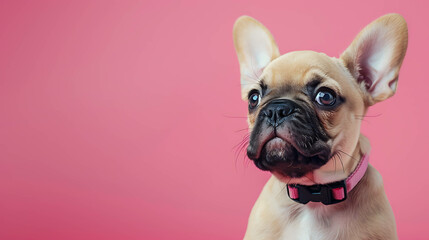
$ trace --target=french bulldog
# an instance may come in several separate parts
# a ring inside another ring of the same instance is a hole
[[[242,99],[248,102],[249,143],[247,149],[247,155],[259,169],[272,173],[251,211],[244,239],[251,240],[287,239],[291,240],[312,239],[317,240],[352,239],[397,239],[395,219],[384,190],[382,179],[378,171],[368,164],[370,143],[360,132],[361,121],[369,107],[392,96],[396,91],[399,71],[407,49],[408,35],[407,25],[403,17],[397,14],[388,14],[377,19],[363,29],[339,58],[330,57],[325,54],[312,51],[295,51],[280,55],[278,47],[269,30],[256,20],[248,16],[242,16],[236,20],[233,30],[234,43],[240,66]]]

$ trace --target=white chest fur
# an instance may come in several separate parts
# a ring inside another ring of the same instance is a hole
[[[296,240],[329,240],[340,239],[341,233],[341,229],[343,229],[347,223],[347,219],[344,218],[339,215],[334,216],[326,217],[325,213],[325,209],[319,209],[309,208],[305,207],[300,213],[298,217],[297,215],[293,220],[285,222],[284,229],[280,235],[279,239]],[[325,208],[322,205],[321,208]]]

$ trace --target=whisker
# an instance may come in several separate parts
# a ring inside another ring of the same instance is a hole
[[[356,116],[364,118],[369,117],[378,117],[382,115],[383,114],[378,114],[374,115],[354,115]]]
[[[247,144],[247,142],[245,142],[241,144],[240,148],[236,153],[236,159],[238,159],[238,158],[242,153],[243,155],[243,161],[245,160],[245,156],[244,152],[246,148]]]
[[[356,119],[367,122],[368,124],[369,122],[369,121],[363,118],[359,117],[355,117],[355,119]]]
[[[242,128],[244,129],[240,129],[235,131],[236,133],[244,131],[248,131],[250,129],[248,128]]]
[[[341,155],[339,153],[338,157],[339,155],[339,159],[342,166],[343,172],[344,174],[345,172],[345,170]],[[339,149],[339,151],[340,151],[340,150]]]
[[[236,148],[240,146],[247,140],[249,140],[250,134],[246,134],[241,141],[232,148],[232,149]]]
[[[334,173],[336,176],[336,172],[337,160],[336,158],[338,153],[335,153],[333,158],[334,160]]]
[[[356,119],[363,121],[368,122],[370,121],[366,121],[365,118],[369,118],[378,117],[382,115],[383,114],[377,114],[375,115],[355,115],[355,119]]]
[[[351,155],[341,150],[337,150],[340,152],[348,156],[354,160],[356,161],[360,161],[359,160],[355,158]]]
[[[243,156],[241,160],[243,164],[247,164],[246,167],[250,166],[249,165],[249,162],[251,161],[245,161],[248,160],[246,153],[245,154],[247,144],[248,143],[244,144],[242,148],[241,149],[239,154],[241,154]]]
[[[223,117],[230,118],[236,118],[243,119],[247,119],[247,117],[238,116],[234,116],[222,115]]]
[[[246,161],[247,154],[246,156],[245,152],[245,148],[246,150],[248,144],[249,144],[250,137],[250,133],[246,133],[243,137],[243,139],[237,144],[232,148],[235,149],[235,165],[237,165],[238,160],[241,154],[243,157],[242,159],[244,163],[247,162],[247,163],[250,161]]]
[[[247,144],[247,141],[246,140],[242,140],[244,141],[240,142],[236,149],[235,153],[235,157],[236,161],[237,161],[240,155],[241,153],[242,155],[243,150]]]

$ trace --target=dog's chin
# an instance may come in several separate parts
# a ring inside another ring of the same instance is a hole
[[[302,178],[308,175],[326,163],[326,162],[317,155],[313,156],[306,156],[298,150],[291,144],[278,137],[275,137],[266,143],[261,150],[260,157],[255,161],[255,165],[262,170],[269,171],[273,173],[277,178],[281,179]]]

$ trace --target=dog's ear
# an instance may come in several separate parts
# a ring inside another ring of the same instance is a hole
[[[233,32],[234,43],[240,66],[241,80],[242,98],[247,100],[248,91],[252,84],[257,82],[263,70],[271,61],[279,56],[279,51],[274,39],[269,30],[256,20],[248,16],[242,16],[237,19],[234,25]]]
[[[407,24],[401,15],[397,14],[388,14],[377,19],[363,29],[357,36],[351,44],[343,53],[340,58],[343,60],[346,66],[368,95],[367,104],[371,105],[384,100],[390,97],[395,93],[397,85],[399,71],[407,49],[408,35]]]

